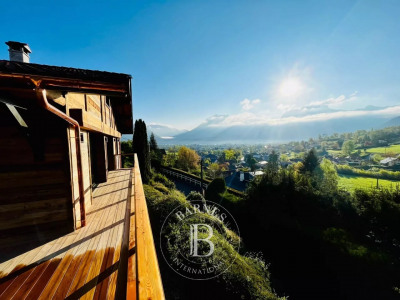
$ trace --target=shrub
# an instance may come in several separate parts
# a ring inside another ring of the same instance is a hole
[[[345,230],[340,228],[330,227],[323,231],[323,239],[337,246],[342,251],[349,254],[351,256],[360,258],[364,259],[368,261],[378,261],[382,262],[388,259],[387,255],[384,253],[375,251],[370,249],[363,245],[354,242],[350,234]]]
[[[338,165],[336,166],[338,174],[350,175],[368,177],[385,179],[390,180],[400,180],[400,172],[398,171],[390,171],[382,169],[363,170],[361,169],[353,168],[347,165]]]
[[[226,191],[226,187],[225,180],[222,178],[215,178],[208,186],[205,195],[206,200],[215,201],[220,201],[222,196],[220,194],[225,192]]]
[[[230,262],[232,257],[236,257],[232,264],[217,280],[224,285],[218,287],[227,290],[229,294],[236,297],[229,296],[230,299],[280,299],[271,291],[270,283],[268,279],[269,275],[266,265],[260,258],[249,256],[242,256],[234,249],[239,241],[238,236],[224,226],[215,226],[215,219],[208,215],[203,215],[193,216],[199,219],[198,222],[204,222],[213,227],[214,233],[211,239],[214,245],[218,245],[215,249],[213,256],[209,259],[215,260],[215,264],[219,264],[222,262]],[[167,247],[169,255],[173,258],[180,252],[188,251],[189,244],[177,242],[182,239],[184,240],[189,239],[189,236],[183,236],[177,232],[189,234],[190,230],[182,230],[182,226],[188,226],[188,224],[184,224],[172,223],[166,235],[168,242]]]
[[[194,191],[192,191],[187,195],[186,200],[204,200],[204,198],[201,194],[201,193]]]
[[[144,184],[143,186],[146,199],[149,206],[152,207],[157,203],[166,197],[163,193],[156,189],[152,186]]]
[[[169,189],[161,183],[159,182],[153,182],[152,185],[153,187],[164,194],[168,194],[169,193]]]
[[[215,245],[219,245],[214,253],[213,258],[216,262],[227,261],[231,261],[232,256],[237,257],[231,267],[224,272],[221,276],[205,283],[205,293],[210,296],[222,295],[230,299],[279,299],[271,289],[268,277],[268,271],[266,266],[262,259],[249,255],[243,256],[234,249],[240,245],[240,238],[236,233],[228,228],[220,221],[214,217],[206,214],[192,215],[198,223],[206,223],[213,227],[213,233],[212,240]],[[174,209],[178,206],[183,206],[193,210],[190,202],[186,200],[184,194],[174,189],[169,189],[160,181],[166,179],[163,175],[156,174],[151,182],[152,185],[144,185],[145,196],[149,205],[149,210],[153,228],[154,236],[157,236],[156,232],[160,230],[161,224],[170,213]],[[187,239],[188,235],[183,237],[178,232],[189,234],[190,230],[182,230],[181,226],[189,226],[188,224],[175,222],[170,224],[169,228],[164,228],[168,243],[166,246],[169,252],[165,254],[173,257],[180,251],[184,251],[183,247],[189,247],[189,243],[176,243],[177,239]],[[180,281],[169,277],[164,282],[172,296],[184,299],[197,299],[195,296],[196,290],[195,288],[184,291],[174,286],[174,281],[178,286]],[[214,183],[216,192],[225,191],[225,184],[218,183]],[[203,197],[197,192],[193,192],[189,194],[188,198],[198,199]]]
[[[175,184],[164,175],[159,173],[157,173],[153,176],[153,180],[156,182],[160,182],[161,183],[168,188],[175,188]]]

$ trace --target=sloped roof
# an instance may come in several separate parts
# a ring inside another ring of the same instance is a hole
[[[95,70],[91,70],[67,67],[45,65],[41,64],[27,63],[5,60],[0,60],[0,72],[4,73],[36,75],[41,76],[48,77],[61,78],[78,79],[92,81],[112,83],[118,83],[126,81],[131,79],[131,76],[127,74],[108,72]]]
[[[389,157],[387,158],[386,158],[380,161],[381,164],[385,164],[390,162],[393,161],[397,160],[397,158]]]
[[[112,97],[112,101],[113,111],[119,116],[116,119],[118,130],[124,134],[129,134],[133,132],[131,86],[131,76],[127,74],[72,68],[20,62],[5,60],[0,60],[0,79],[4,76],[4,81],[0,83],[6,86],[10,84],[8,77],[18,77],[13,83],[14,87],[28,90],[34,88],[30,79],[41,80],[41,87],[47,90],[55,90],[91,93],[100,93]]]

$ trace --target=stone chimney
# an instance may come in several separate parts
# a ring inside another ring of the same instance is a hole
[[[7,43],[5,44],[9,46],[9,57],[10,61],[16,61],[20,62],[29,63],[29,54],[32,52],[29,47],[28,44],[12,41],[5,42]]]

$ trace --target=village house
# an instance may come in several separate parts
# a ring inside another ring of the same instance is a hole
[[[398,157],[390,157],[386,158],[380,161],[380,163],[381,165],[391,167],[395,165],[400,163],[400,162]]]
[[[14,299],[57,298],[115,298],[120,299],[133,295],[145,299],[163,299],[163,292],[139,170],[137,162],[133,169],[123,169],[122,164],[120,139],[122,134],[133,134],[131,75],[29,63],[31,50],[27,44],[11,41],[6,43],[9,47],[10,60],[0,60],[0,264],[0,298]],[[142,288],[139,282],[146,282],[146,288]],[[142,265],[146,256],[146,272]]]

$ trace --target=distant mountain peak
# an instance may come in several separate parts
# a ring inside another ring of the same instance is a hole
[[[386,127],[400,126],[400,116],[393,118],[383,124],[384,129]]]
[[[156,136],[163,137],[173,137],[180,134],[187,132],[187,130],[185,129],[179,129],[169,125],[160,124],[154,123],[150,123],[147,127],[148,131],[148,135],[150,135],[152,131]]]

